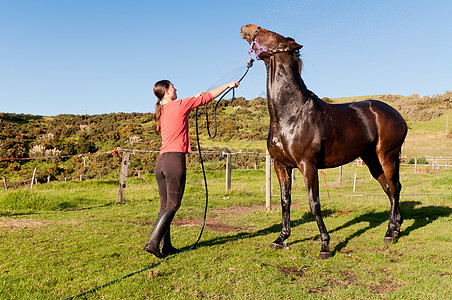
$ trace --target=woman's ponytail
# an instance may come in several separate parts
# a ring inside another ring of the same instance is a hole
[[[165,92],[170,86],[171,82],[168,80],[161,80],[156,83],[153,90],[155,95],[158,99],[158,100],[155,106],[155,112],[154,116],[155,120],[155,130],[158,135],[160,134],[161,130],[160,119],[161,115],[162,105],[161,101],[165,94]]]
[[[160,121],[161,111],[161,107],[162,107],[161,103],[161,99],[158,99],[158,100],[155,106],[155,112],[154,116],[155,120],[155,131],[157,135],[159,135],[161,131]]]

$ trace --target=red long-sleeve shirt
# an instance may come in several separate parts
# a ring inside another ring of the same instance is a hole
[[[172,152],[180,152],[187,153],[191,151],[188,122],[188,114],[192,109],[205,104],[213,100],[213,95],[209,92],[199,97],[192,97],[181,99],[176,101],[172,101],[162,106],[160,119],[162,142],[162,146],[159,153]]]

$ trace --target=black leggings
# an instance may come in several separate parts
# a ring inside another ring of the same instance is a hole
[[[186,164],[185,153],[177,152],[165,152],[167,153],[160,154],[157,160],[155,174],[159,190],[160,202],[160,212],[164,210],[169,210],[175,212],[179,209],[185,188],[186,178]]]

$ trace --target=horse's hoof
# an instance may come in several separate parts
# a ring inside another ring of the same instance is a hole
[[[327,252],[320,252],[319,257],[317,258],[322,259],[327,259],[331,257],[332,257],[332,253],[329,251]]]
[[[390,244],[395,243],[395,238],[393,237],[384,237],[384,243],[386,244]]]
[[[270,246],[270,248],[275,249],[283,249],[283,245],[275,243],[272,243]]]

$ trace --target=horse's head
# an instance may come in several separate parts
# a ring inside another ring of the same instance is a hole
[[[296,43],[294,39],[288,37],[284,37],[274,32],[266,30],[262,28],[252,24],[248,24],[241,28],[241,37],[249,42],[251,46],[250,51],[255,51],[257,57],[264,60],[270,56],[279,53],[287,52],[292,53],[297,53],[303,46]]]

